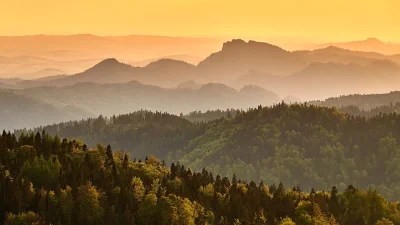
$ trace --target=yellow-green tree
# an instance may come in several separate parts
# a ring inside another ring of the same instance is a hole
[[[102,222],[104,211],[100,204],[100,194],[96,188],[91,183],[87,183],[89,184],[78,187],[77,206],[76,212],[78,216],[78,220],[80,224],[94,225],[101,224]]]

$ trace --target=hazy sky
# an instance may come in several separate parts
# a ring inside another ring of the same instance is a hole
[[[100,35],[151,34],[157,35],[186,36],[200,35],[211,36],[256,36],[263,37],[280,36],[313,38],[327,40],[342,40],[363,39],[369,37],[377,37],[386,41],[400,42],[400,0],[248,0],[244,1],[226,0],[0,0],[0,35],[53,34],[65,34],[88,33]]]

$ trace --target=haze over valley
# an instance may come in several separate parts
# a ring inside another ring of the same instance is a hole
[[[211,53],[196,65],[185,61],[169,58],[155,59],[144,66],[135,66],[121,62],[114,58],[103,59],[98,62],[88,61],[94,64],[76,74],[66,74],[61,71],[53,69],[42,70],[38,79],[36,73],[25,74],[23,78],[2,78],[0,82],[3,93],[9,93],[4,97],[2,114],[9,116],[2,118],[5,128],[10,129],[39,126],[67,120],[83,119],[88,117],[107,116],[141,110],[164,111],[176,114],[229,108],[238,109],[246,109],[260,105],[269,106],[285,100],[289,103],[311,101],[357,93],[362,94],[386,93],[398,89],[400,76],[399,56],[372,52],[354,51],[332,46],[314,50],[288,51],[268,43],[236,39],[223,43],[221,50]],[[14,104],[17,112],[22,106],[27,113],[31,112],[39,114],[35,120],[26,120],[10,109],[5,110],[7,104]],[[40,114],[38,110],[43,103],[52,109],[47,111],[50,115]],[[57,45],[61,37],[45,36]],[[202,39],[188,39],[188,43],[195,45]],[[167,37],[158,37],[157,42]],[[177,40],[173,38],[168,40],[173,43]],[[44,36],[38,36],[38,41],[42,40]],[[26,98],[29,104],[20,100]],[[82,36],[90,39],[95,36]],[[15,43],[21,43],[20,37]],[[66,36],[65,39],[69,40],[70,36]],[[139,38],[134,35],[133,40]],[[97,45],[93,44],[92,50]],[[74,46],[72,41],[70,48]]]

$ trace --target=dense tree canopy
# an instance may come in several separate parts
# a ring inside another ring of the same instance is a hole
[[[181,117],[167,113],[143,111],[139,111],[133,113],[116,116],[112,116],[111,118],[100,116],[96,118],[78,121],[73,121],[37,128],[32,131],[18,130],[14,132],[18,137],[23,133],[36,133],[45,131],[53,136],[57,135],[63,137],[84,140],[87,145],[93,147],[100,143],[110,143],[116,148],[123,149],[132,153],[137,157],[144,158],[149,154],[153,154],[160,158],[165,158],[168,153],[184,147],[192,139],[203,133],[206,127],[204,123],[193,123]]]
[[[231,178],[216,176],[204,169],[198,172],[187,169],[179,163],[172,163],[170,168],[165,167],[163,162],[152,156],[147,157],[144,161],[130,160],[128,155],[121,151],[113,151],[111,146],[98,145],[88,149],[83,142],[52,137],[47,134],[23,135],[18,139],[13,134],[4,132],[0,137],[0,217],[0,222],[8,225],[21,224],[137,224],[141,225],[160,224],[202,224],[289,225],[293,224],[334,225],[400,224],[400,206],[398,202],[390,202],[372,189],[360,190],[350,185],[341,193],[334,186],[329,190],[312,191],[308,193],[302,192],[299,186],[287,189],[281,183],[268,186],[263,183],[247,182],[237,179],[234,174]],[[385,150],[389,150],[390,144]]]
[[[208,123],[205,133],[190,141],[188,145],[175,153],[170,153],[167,162],[178,160],[183,164],[197,171],[204,167],[213,173],[217,173],[230,177],[235,173],[240,179],[251,180],[262,180],[266,183],[277,183],[281,181],[291,186],[299,185],[307,191],[313,187],[319,189],[326,189],[334,185],[343,191],[349,183],[365,188],[374,187],[391,199],[396,200],[400,199],[399,187],[397,183],[399,171],[397,159],[400,153],[398,142],[400,135],[400,116],[395,113],[386,114],[382,113],[368,118],[344,114],[333,108],[319,107],[312,105],[293,105],[279,104],[273,107],[258,108],[239,113],[233,118],[226,118]]]
[[[200,171],[204,168],[215,174],[231,177],[235,174],[241,180],[261,180],[269,184],[282,182],[290,186],[300,185],[305,191],[311,191],[311,187],[328,190],[331,186],[335,186],[343,192],[349,183],[362,188],[373,188],[391,200],[400,200],[400,186],[398,182],[400,171],[400,149],[398,141],[400,140],[400,116],[395,112],[364,116],[356,116],[342,113],[336,109],[306,104],[300,105],[296,104],[290,105],[282,103],[271,107],[260,107],[243,111],[228,110],[224,111],[209,111],[203,115],[220,115],[227,111],[227,116],[207,122],[190,122],[183,117],[164,113],[143,111],[107,118],[103,117],[75,122],[64,123],[37,129],[32,132],[15,131],[17,137],[36,140],[37,133],[45,130],[54,136],[78,138],[88,143],[83,148],[95,147],[97,143],[110,143],[117,149],[122,149],[129,152],[136,158],[145,158],[148,154],[152,154],[170,164],[177,161],[195,171]],[[37,162],[25,166],[26,168],[37,167],[43,164],[39,155]],[[51,146],[66,145],[70,150],[72,147],[55,137],[57,145]],[[203,113],[192,113],[192,118],[199,118]],[[49,150],[43,150],[43,156],[49,156]]]

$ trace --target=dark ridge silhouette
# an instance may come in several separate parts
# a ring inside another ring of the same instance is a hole
[[[307,65],[307,61],[300,55],[296,55],[270,44],[252,41],[246,42],[242,40],[234,40],[224,44],[222,50],[219,52],[212,54],[207,58],[198,64],[198,71],[204,80],[227,81],[234,81],[238,76],[242,75],[250,70],[255,70],[280,75],[287,75],[300,69]]]
[[[235,51],[242,52],[251,51],[257,49],[260,51],[265,51],[274,54],[285,54],[289,53],[289,52],[277,46],[268,43],[253,41],[251,40],[246,43],[246,42],[240,39],[234,39],[234,40],[226,42],[223,45],[222,51],[228,51],[237,52]]]

